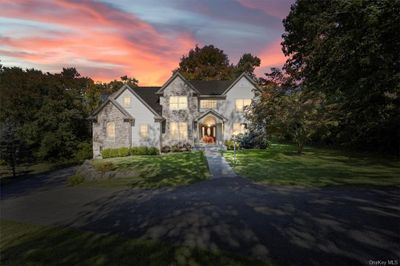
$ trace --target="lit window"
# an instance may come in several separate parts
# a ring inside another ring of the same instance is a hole
[[[115,138],[115,123],[113,122],[108,122],[106,126],[106,136],[109,140],[110,139],[114,140]]]
[[[142,124],[141,126],[140,124],[139,130],[139,134],[141,138],[148,138],[148,125],[146,124]]]
[[[187,139],[188,131],[187,123],[185,122],[171,122],[170,125],[170,133],[172,138],[178,140],[183,140]]]
[[[215,100],[201,100],[200,103],[200,108],[207,109],[216,109],[217,103],[217,101]]]
[[[172,96],[169,98],[169,102],[170,110],[176,110],[187,109],[187,97],[185,96]]]
[[[123,99],[123,106],[127,108],[131,107],[131,97],[129,96],[125,96]]]
[[[234,123],[233,126],[233,135],[242,134],[243,134],[247,131],[246,130],[245,124],[241,123]]]
[[[244,107],[252,105],[251,104],[251,99],[236,99],[236,103],[235,104],[237,113],[238,112],[242,112],[244,111]]]

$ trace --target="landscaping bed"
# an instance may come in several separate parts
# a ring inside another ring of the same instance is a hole
[[[346,185],[369,186],[400,186],[400,162],[394,158],[386,158],[364,154],[348,153],[343,151],[306,147],[303,154],[299,155],[294,145],[289,145],[273,144],[267,149],[255,150],[239,150],[237,153],[237,159],[235,163],[234,158],[234,151],[228,151],[224,152],[224,156],[237,174],[257,182],[270,184],[283,185],[314,186]]]
[[[93,185],[106,187],[124,186],[146,188],[157,188],[165,186],[170,186],[185,185],[208,179],[209,175],[207,162],[202,152],[183,152],[181,153],[174,153],[159,155],[140,155],[114,158],[90,160],[86,161],[68,181],[70,185],[84,184],[85,185]]]

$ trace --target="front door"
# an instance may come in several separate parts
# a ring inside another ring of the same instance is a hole
[[[214,144],[216,141],[216,135],[217,137],[216,130],[216,126],[214,125],[207,125],[201,124],[200,127],[200,141],[204,143],[210,144]]]

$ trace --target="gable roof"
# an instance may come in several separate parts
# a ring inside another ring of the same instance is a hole
[[[168,81],[164,83],[164,84],[157,92],[157,94],[162,94],[162,93],[167,86],[174,80],[178,77],[180,77],[185,83],[186,84],[193,90],[198,94],[200,94],[200,93],[189,81],[184,78],[182,74],[181,74],[177,71],[172,75],[170,79],[166,80]]]
[[[261,91],[261,90],[258,86],[256,82],[250,77],[249,76],[249,75],[244,72],[241,75],[229,85],[222,94],[222,95],[226,95],[226,93],[240,81],[243,77],[247,79],[257,90]]]
[[[162,108],[159,102],[159,96],[155,93],[162,87],[134,87],[133,90],[160,116],[162,115]]]
[[[228,91],[240,80],[244,77],[257,89],[260,90],[260,89],[254,80],[245,73],[242,73],[239,77],[234,80],[186,80],[180,72],[176,72],[156,93],[161,95],[163,91],[175,78],[179,77],[192,89],[201,96],[204,95],[211,96],[215,95],[216,96],[225,96]]]
[[[222,115],[216,111],[214,110],[209,110],[207,111],[206,111],[202,113],[196,118],[195,117],[195,121],[198,121],[204,117],[209,114],[212,114],[217,117],[224,121],[225,121],[229,120]]]
[[[126,90],[128,90],[140,100],[152,113],[158,117],[161,116],[161,107],[159,104],[158,99],[158,95],[156,95],[156,93],[159,89],[159,87],[138,87],[132,88],[126,84],[122,86],[120,90],[110,96],[114,99],[115,99],[119,96]]]
[[[101,104],[92,114],[89,118],[90,119],[95,119],[98,113],[109,103],[113,104],[125,117],[125,119],[132,121],[136,120],[120,105],[120,104],[112,98],[109,97],[106,101]]]

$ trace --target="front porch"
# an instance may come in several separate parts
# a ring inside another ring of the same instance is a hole
[[[195,135],[196,135],[194,144],[199,147],[204,146],[223,146],[224,142],[224,126],[227,119],[221,115],[213,110],[210,110],[200,115],[195,121],[194,126]]]

